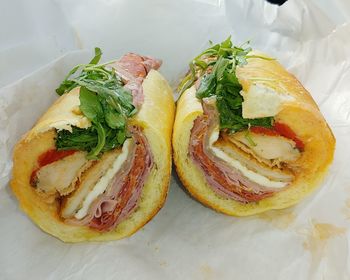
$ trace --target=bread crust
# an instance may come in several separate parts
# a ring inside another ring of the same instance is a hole
[[[279,92],[283,92],[293,97],[283,104],[279,113],[275,116],[275,120],[286,124],[295,132],[305,145],[303,154],[294,164],[300,171],[295,180],[288,188],[258,202],[244,204],[236,201],[218,196],[208,184],[202,172],[188,156],[188,148],[191,130],[193,126],[193,122],[198,116],[202,115],[203,111],[198,100],[195,96],[194,87],[183,93],[178,101],[172,142],[173,146],[173,157],[177,172],[181,181],[191,195],[204,204],[220,212],[234,216],[245,216],[260,213],[272,209],[280,209],[292,206],[314,191],[321,183],[333,158],[335,146],[335,139],[329,127],[316,104],[309,93],[294,76],[286,71],[277,61],[255,58],[250,58],[247,65],[237,68],[237,76],[245,92],[260,78],[260,83]]]
[[[39,120],[32,130],[24,135],[14,148],[13,161],[13,174],[10,186],[19,202],[22,209],[42,230],[66,242],[97,241],[103,241],[120,239],[131,235],[144,225],[162,208],[167,195],[171,172],[171,134],[175,108],[172,91],[165,79],[156,70],[151,70],[143,82],[144,103],[136,116],[132,119],[131,123],[142,127],[151,149],[154,159],[154,166],[146,180],[138,207],[131,215],[113,230],[103,233],[98,232],[85,226],[75,226],[64,223],[58,215],[58,203],[48,204],[42,201],[34,189],[29,185],[29,179],[37,158],[42,153],[55,145],[53,128],[58,123],[62,125],[74,125],[87,128],[90,124],[77,110],[79,103],[78,89],[60,97]]]

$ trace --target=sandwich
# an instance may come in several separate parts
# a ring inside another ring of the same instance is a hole
[[[212,45],[190,62],[190,70],[179,86],[180,97],[178,101],[172,142],[174,162],[181,181],[190,194],[204,204],[220,212],[235,216],[244,216],[256,214],[272,209],[281,209],[294,205],[317,188],[320,184],[333,158],[335,146],[335,139],[328,125],[315,102],[309,93],[296,78],[274,59],[260,52],[253,51],[247,42],[240,46],[234,46],[229,38],[219,44]]]
[[[114,61],[99,64],[102,52],[96,47],[94,58],[87,64],[78,65],[71,70],[56,91],[60,96],[15,146],[13,156],[13,172],[11,187],[23,210],[42,230],[66,242],[97,241],[116,240],[133,234],[151,219],[161,208],[166,198],[171,172],[171,135],[175,108],[171,89],[167,82],[157,70],[161,64],[160,60],[150,57],[129,53]]]

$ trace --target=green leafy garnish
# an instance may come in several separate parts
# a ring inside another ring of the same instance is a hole
[[[230,132],[234,132],[254,126],[272,127],[273,117],[251,119],[246,119],[242,117],[242,105],[243,99],[240,93],[242,87],[239,82],[236,75],[236,67],[247,64],[247,58],[252,57],[264,59],[272,59],[261,56],[249,56],[248,53],[252,50],[249,46],[248,42],[239,47],[233,46],[230,36],[226,40],[219,44],[213,45],[191,61],[190,66],[190,71],[180,84],[178,88],[180,94],[193,85],[197,79],[201,80],[195,96],[200,99],[216,96],[216,105],[219,113],[220,125],[221,130],[225,129]]]
[[[245,133],[244,137],[245,137],[249,144],[249,145],[254,147],[258,145],[253,141],[252,137],[251,139],[250,131],[251,130],[247,130]]]
[[[90,64],[95,65],[100,61],[102,54],[102,52],[100,48],[95,48],[95,55],[89,63]]]
[[[101,153],[121,146],[124,142],[127,136],[126,128],[127,124],[127,119],[136,113],[136,109],[131,101],[133,101],[131,92],[123,87],[122,81],[116,74],[114,69],[107,69],[105,66],[110,63],[98,64],[102,55],[101,49],[95,47],[95,55],[89,63],[75,66],[56,90],[59,95],[69,92],[76,87],[80,86],[80,109],[84,116],[91,121],[92,126],[86,129],[82,129],[77,127],[73,127],[71,132],[64,130],[58,131],[56,141],[56,146],[58,150],[74,149],[88,151],[88,159],[97,159]],[[79,70],[80,74],[76,74]]]

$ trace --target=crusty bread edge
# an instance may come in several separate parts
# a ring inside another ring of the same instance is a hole
[[[326,151],[321,159],[322,163],[313,170],[316,175],[304,182],[302,178],[298,178],[297,183],[293,185],[285,192],[287,195],[292,194],[291,198],[283,197],[283,192],[279,193],[274,197],[265,199],[258,203],[252,203],[244,204],[231,200],[227,200],[220,197],[214,192],[208,184],[201,170],[189,158],[185,159],[183,155],[188,155],[188,143],[183,143],[185,139],[189,139],[190,129],[193,125],[193,121],[204,112],[199,109],[188,110],[181,108],[191,108],[189,104],[195,102],[188,97],[190,90],[182,94],[178,101],[173,136],[173,157],[177,173],[182,183],[192,196],[205,205],[217,211],[234,216],[246,216],[260,213],[269,210],[287,208],[297,203],[310,194],[321,184],[333,159],[335,144],[335,139],[329,127],[311,96],[294,76],[289,73],[276,61],[269,61],[261,59],[250,59],[248,65],[240,69],[238,77],[244,88],[248,88],[252,82],[249,80],[255,76],[261,77],[272,75],[274,79],[280,77],[279,84],[291,94],[296,100],[286,105],[276,117],[278,120],[288,124],[299,136],[299,132],[304,137],[305,141],[313,139],[312,143],[317,143],[322,140],[322,144]],[[301,118],[311,122],[307,129],[294,121],[289,121],[291,117],[295,116],[300,117],[301,113]],[[319,137],[311,135],[316,134],[321,130]],[[314,126],[310,133],[304,130],[309,130]],[[322,146],[316,148],[320,151]],[[225,201],[231,201],[226,204]],[[182,130],[186,127],[186,131]],[[307,160],[303,161],[307,164]]]
[[[155,159],[162,167],[162,169],[153,168],[145,183],[144,189],[154,190],[154,188],[158,188],[159,192],[157,201],[152,201],[152,211],[147,210],[148,214],[140,217],[134,225],[132,220],[140,212],[138,208],[129,218],[124,221],[114,230],[104,233],[100,233],[86,227],[71,226],[64,223],[60,220],[54,209],[50,209],[47,204],[43,203],[29,184],[29,178],[23,178],[21,171],[22,167],[26,165],[26,159],[23,152],[30,142],[37,137],[43,132],[47,131],[51,123],[43,116],[34,127],[35,131],[30,131],[16,144],[13,157],[14,161],[13,174],[10,185],[15,195],[18,199],[22,210],[44,231],[66,242],[97,241],[103,241],[120,239],[131,235],[137,231],[155,216],[164,204],[168,191],[171,173],[171,137],[175,106],[171,89],[165,79],[156,71],[152,70],[148,75],[144,81],[143,86],[144,95],[145,99],[142,107],[132,122],[142,127],[151,147],[152,152],[156,153],[159,158]],[[152,116],[160,112],[164,112],[161,125],[152,122],[160,116]],[[55,115],[51,114],[52,111],[58,111],[54,108],[50,107],[47,114],[55,119]],[[142,192],[142,196],[148,194]],[[43,126],[42,122],[47,122]],[[152,185],[157,183],[157,187]],[[63,95],[60,100],[64,99]],[[144,203],[141,201],[140,206]]]

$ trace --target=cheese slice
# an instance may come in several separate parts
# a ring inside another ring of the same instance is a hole
[[[227,163],[234,168],[240,171],[242,174],[253,182],[265,187],[278,189],[283,188],[287,186],[288,182],[273,181],[268,178],[245,167],[242,163],[234,159],[218,148],[213,145],[219,138],[219,127],[216,127],[210,136],[209,141],[209,148],[213,153],[213,154]]]
[[[90,206],[93,201],[101,194],[105,191],[116,173],[120,170],[121,167],[128,157],[130,148],[132,141],[131,139],[127,139],[123,145],[121,154],[118,156],[112,165],[107,171],[103,177],[98,181],[94,187],[88,194],[84,200],[82,206],[74,216],[76,219],[80,219],[84,218],[87,214]]]

